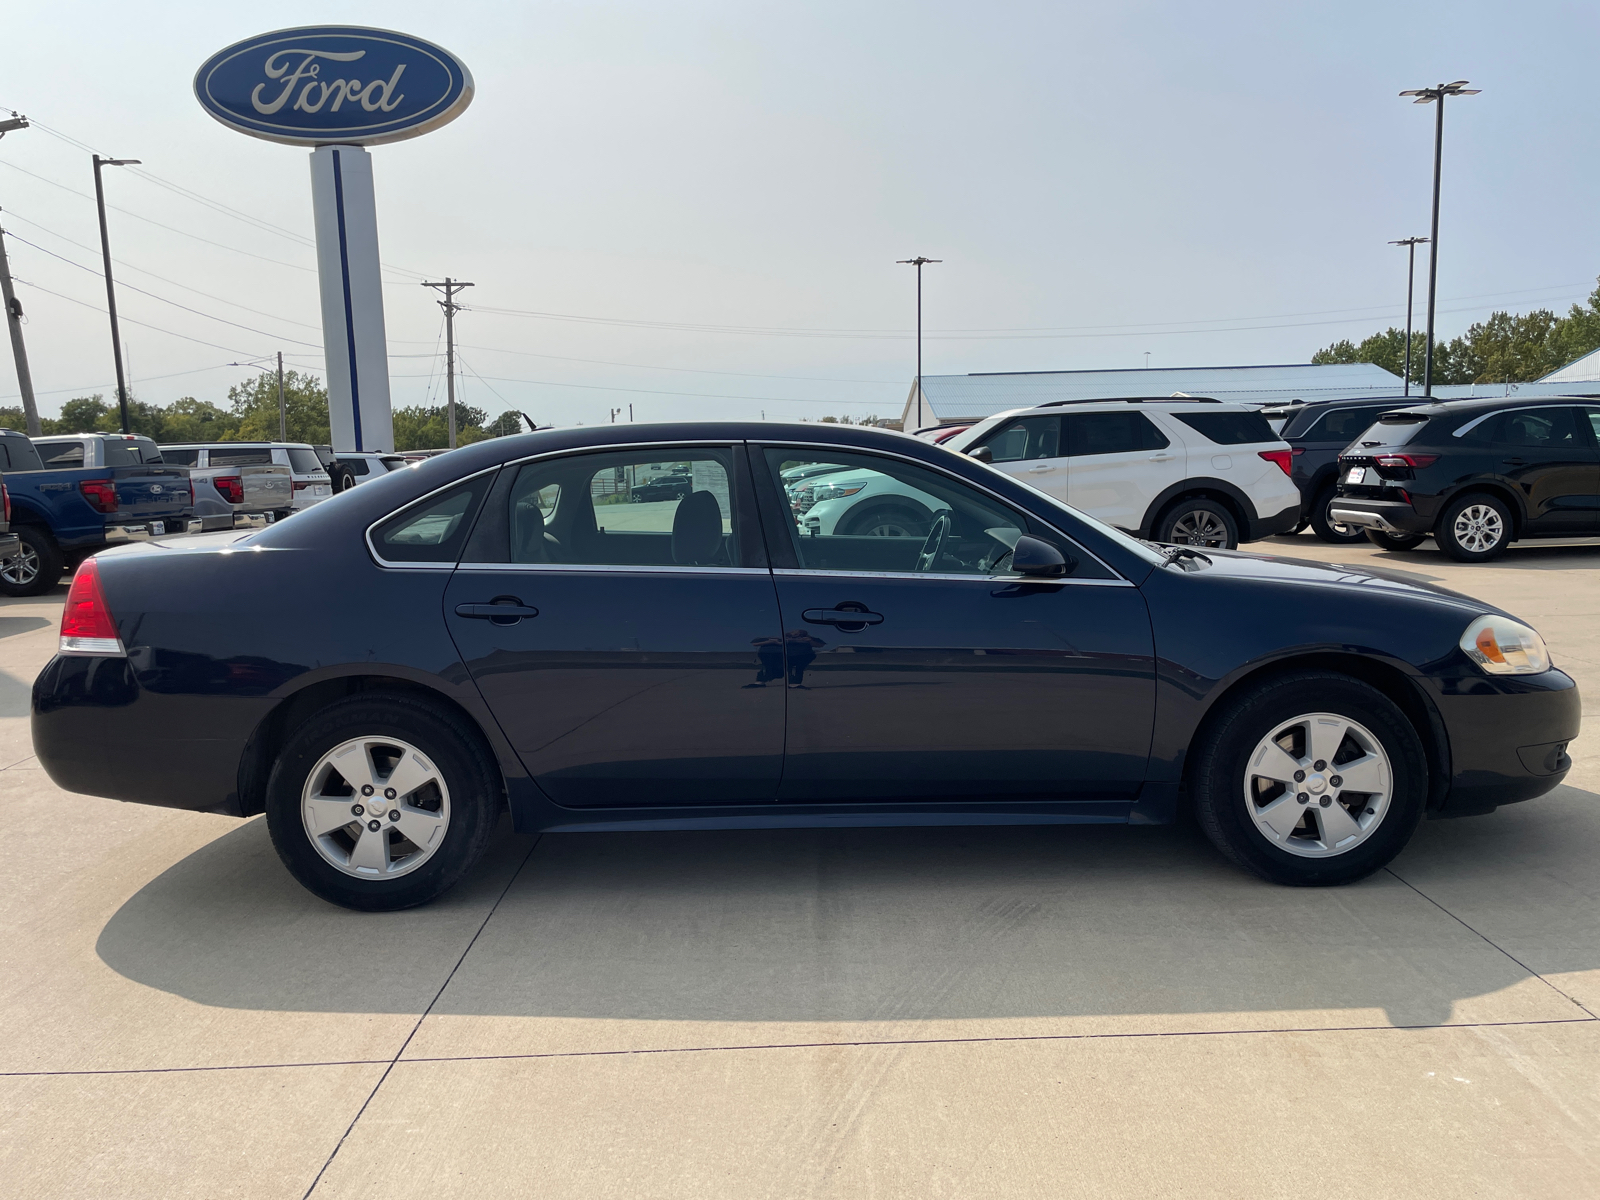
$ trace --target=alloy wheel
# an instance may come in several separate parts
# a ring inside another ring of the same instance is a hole
[[[1505,523],[1500,512],[1490,505],[1478,503],[1465,506],[1457,515],[1452,526],[1452,534],[1461,548],[1474,553],[1484,553],[1498,547],[1505,534]]]
[[[413,872],[431,858],[445,839],[450,819],[450,795],[441,771],[414,746],[391,737],[368,737],[347,740],[325,753],[308,774],[302,793],[301,812],[306,835],[323,859],[345,874],[368,879],[393,878]]]
[[[1248,759],[1243,780],[1243,801],[1259,832],[1278,847],[1299,857],[1322,858],[1344,854],[1364,842],[1379,828],[1388,810],[1394,793],[1394,771],[1382,743],[1364,726],[1339,714],[1320,712],[1301,715],[1280,723],[1262,737]]]
[[[32,584],[37,578],[40,568],[40,557],[33,547],[24,541],[21,545],[19,554],[8,562],[0,572],[0,579],[16,587],[24,587]]]
[[[1209,510],[1198,509],[1181,514],[1173,523],[1169,540],[1173,544],[1218,548],[1226,548],[1229,533],[1225,524],[1217,514]]]

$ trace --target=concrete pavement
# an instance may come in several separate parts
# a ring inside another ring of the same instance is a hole
[[[1589,1194],[1600,1174],[1600,733],[1586,728],[1568,784],[1550,797],[1475,820],[1428,822],[1392,869],[1349,889],[1278,889],[1232,871],[1191,827],[510,836],[465,885],[426,910],[381,916],[347,913],[309,897],[278,864],[262,825],[61,794],[32,760],[26,728],[27,688],[52,651],[63,589],[39,602],[0,601],[0,1029],[0,1178],[7,1193],[34,1196],[1042,1197],[1139,1195],[1348,1197]],[[1306,534],[1250,547],[1294,557],[1378,563],[1499,603],[1536,626],[1588,696],[1600,689],[1600,549],[1532,545],[1488,567],[1459,567],[1428,548],[1405,554],[1326,547]]]

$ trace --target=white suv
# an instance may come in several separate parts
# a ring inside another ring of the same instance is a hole
[[[1290,474],[1292,451],[1256,409],[1202,398],[1169,397],[1059,402],[1000,414],[982,421],[943,443],[951,450],[970,455],[1090,515],[1133,534],[1156,541],[1223,548],[1293,530],[1299,523],[1300,496]]]

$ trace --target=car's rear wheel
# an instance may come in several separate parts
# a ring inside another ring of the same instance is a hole
[[[842,532],[854,536],[926,537],[932,527],[933,518],[929,513],[901,505],[876,505],[848,517]]]
[[[1424,811],[1427,789],[1427,759],[1415,729],[1395,704],[1370,685],[1335,673],[1306,672],[1275,678],[1234,699],[1207,726],[1194,752],[1191,779],[1197,817],[1210,840],[1234,863],[1270,881],[1293,886],[1327,886],[1355,881],[1383,867],[1406,845]]]
[[[1441,514],[1435,530],[1435,542],[1447,556],[1462,562],[1484,562],[1502,554],[1512,540],[1513,522],[1509,509],[1501,500],[1487,494],[1478,493],[1461,497],[1447,505]]]
[[[1320,492],[1310,509],[1310,524],[1315,534],[1320,540],[1332,544],[1353,544],[1361,541],[1365,532],[1362,528],[1333,521],[1329,515],[1329,507],[1336,501],[1336,489],[1329,487]]]
[[[15,597],[28,597],[44,594],[60,581],[64,565],[62,553],[53,538],[46,532],[34,526],[22,525],[15,528],[21,544],[18,553],[0,567],[0,594]]]
[[[500,779],[466,720],[447,709],[405,696],[361,695],[339,701],[311,717],[292,734],[279,756],[267,786],[266,818],[274,846],[293,875],[317,896],[348,908],[371,911],[402,909],[425,903],[452,887],[486,851],[502,806]]]
[[[1403,551],[1413,549],[1422,543],[1425,539],[1424,535],[1393,534],[1373,529],[1366,529],[1365,535],[1369,542],[1381,549],[1388,551]]]
[[[1220,502],[1205,498],[1181,500],[1168,509],[1156,523],[1155,540],[1164,543],[1223,549],[1235,549],[1239,542],[1238,524],[1233,514]]]

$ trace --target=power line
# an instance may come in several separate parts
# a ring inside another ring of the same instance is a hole
[[[484,376],[478,378],[485,382],[489,381],[526,384],[540,386],[627,393],[735,400],[755,400],[779,403],[820,404],[832,405],[845,404],[881,405],[883,401],[863,401],[834,398],[820,399],[686,392],[651,389],[632,388],[538,380],[510,377]],[[391,375],[391,378],[428,378],[432,376],[414,375]]]
[[[128,317],[124,316],[120,320],[191,342],[226,351],[232,354],[244,357],[251,357],[248,352],[206,341]],[[71,297],[44,287],[36,283],[17,278],[16,282],[21,282],[36,290],[98,312],[105,313],[106,309],[98,305]]]

